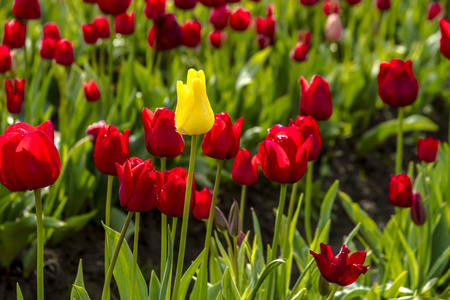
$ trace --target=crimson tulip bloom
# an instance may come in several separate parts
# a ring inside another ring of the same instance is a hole
[[[109,38],[111,34],[110,26],[109,22],[107,18],[102,16],[97,16],[96,18],[95,16],[93,23],[95,27],[95,29],[97,33],[98,38],[105,39]]]
[[[325,16],[328,16],[332,14],[338,14],[340,10],[339,6],[339,2],[338,2],[334,0],[325,0],[322,4],[322,10]]]
[[[301,92],[300,113],[303,115],[308,115],[312,116],[315,120],[319,121],[323,121],[327,120],[331,117],[333,110],[330,91],[328,83],[321,77],[317,75],[314,75],[311,80],[311,84],[310,85],[302,75],[300,81]]]
[[[174,0],[174,3],[175,7],[176,7],[183,10],[187,10],[194,9],[198,1],[199,0]]]
[[[401,174],[397,175],[391,175],[389,186],[389,200],[392,205],[399,207],[411,207],[412,203],[412,188],[411,181],[410,177],[406,174]]]
[[[300,3],[305,6],[313,6],[319,2],[319,0],[299,0]]]
[[[267,14],[267,18],[260,17],[256,17],[256,33],[258,34],[257,39],[258,44],[260,49],[261,49],[269,45],[273,45],[275,40],[275,35],[276,21],[273,16],[273,11],[274,9],[272,4],[266,7]]]
[[[97,3],[100,9],[103,13],[108,14],[115,15],[120,14],[126,11],[130,5],[131,4],[131,0],[97,0]]]
[[[62,39],[58,41],[58,42],[55,49],[55,62],[58,64],[66,66],[70,66],[74,61],[73,44],[66,39]]]
[[[16,192],[28,190],[36,190],[53,184],[59,177],[61,166],[60,156],[54,142],[54,130],[51,121],[47,121],[36,127],[23,123],[17,123],[9,126],[0,137],[0,182],[11,191]]]
[[[423,225],[426,221],[427,216],[425,207],[424,206],[422,199],[419,193],[413,193],[412,204],[412,205],[410,209],[410,215],[412,220],[415,224],[419,226]]]
[[[167,170],[163,173],[157,171],[157,185],[158,199],[157,206],[160,212],[167,216],[179,218],[183,216],[184,205],[188,174],[183,168],[178,167],[169,171]],[[193,180],[189,213],[193,212],[195,205],[195,180]]]
[[[209,157],[221,160],[230,159],[236,156],[239,149],[240,139],[243,122],[243,118],[241,118],[233,124],[229,116],[226,112],[219,114],[215,114],[215,119],[214,124],[210,131],[205,134],[202,143],[202,149],[205,155]]]
[[[257,158],[256,154],[252,159],[251,153],[245,149],[240,149],[237,154],[234,161],[231,174],[232,178],[236,183],[249,186],[250,185],[255,185],[258,179],[258,167]]]
[[[305,137],[309,137],[311,134],[313,137],[313,142],[311,148],[309,152],[308,161],[314,161],[317,157],[320,151],[321,147],[322,141],[318,125],[316,121],[310,116],[297,116],[294,123],[291,119],[288,126],[294,125],[299,128],[304,138]]]
[[[212,196],[210,191],[209,189],[205,187],[200,191],[195,191],[195,204],[193,212],[193,216],[199,221],[204,220],[208,220],[209,218],[212,200]]]
[[[302,62],[306,61],[308,52],[309,50],[309,44],[307,43],[302,42],[298,42],[295,46],[290,52],[289,56],[291,60],[298,62]]]
[[[81,25],[83,36],[83,38],[86,44],[94,44],[97,42],[98,38],[95,25],[92,23],[88,23],[90,24],[83,24]]]
[[[57,41],[61,39],[60,32],[58,27],[57,24],[50,22],[48,23],[46,23],[43,27],[43,37],[45,38],[49,38],[53,39]]]
[[[142,111],[142,119],[145,135],[145,142],[148,152],[152,155],[159,157],[173,158],[178,156],[184,151],[184,141],[182,135],[177,132],[174,117],[174,112],[163,107],[156,109],[154,113],[146,107]]]
[[[179,25],[176,20],[175,16],[172,14],[165,15],[160,15],[155,21],[154,26],[150,29],[147,41],[150,47],[154,48],[158,51],[162,51],[169,50],[182,45],[183,41],[183,34]]]
[[[417,148],[417,157],[419,161],[428,162],[426,163],[434,162],[436,159],[438,149],[439,145],[439,140],[436,140],[431,137],[427,137],[426,139],[420,138],[418,139]]]
[[[5,81],[6,99],[7,109],[9,113],[14,114],[19,114],[22,110],[22,104],[25,98],[25,79],[19,80],[16,78],[14,82],[10,79]]]
[[[231,13],[230,18],[230,26],[233,30],[238,31],[245,31],[248,27],[250,23],[251,19],[251,15],[250,11],[244,8],[240,7],[239,7]]]
[[[98,100],[101,96],[101,94],[98,88],[98,87],[94,81],[95,80],[91,80],[88,82],[83,82],[82,85],[87,101],[94,102]]]
[[[446,58],[450,59],[450,21],[448,21],[444,19],[440,19],[439,23],[440,27],[441,34],[440,43],[440,51]]]
[[[133,10],[129,15],[125,12],[121,14],[116,15],[115,18],[115,32],[119,34],[125,35],[129,35],[134,33],[135,27],[135,14]]]
[[[129,159],[122,165],[117,163],[115,164],[119,180],[120,187],[119,190],[119,196],[121,207],[130,211],[131,212],[146,212],[151,210],[156,207],[157,202],[156,185],[156,174],[150,159],[143,161],[138,158],[134,157]]]
[[[46,59],[51,60],[55,58],[55,53],[58,41],[53,40],[55,39],[49,38],[45,38],[41,39],[40,56],[44,59]]]
[[[443,17],[445,13],[445,9],[442,3],[440,2],[431,2],[428,4],[427,11],[427,19],[430,21],[434,20],[434,19]]]
[[[382,101],[391,106],[392,107],[404,107],[413,104],[417,98],[419,89],[418,81],[414,76],[412,67],[412,63],[409,59],[405,62],[399,59],[393,59],[389,62],[384,62],[380,64],[380,71],[378,75],[378,93]]]
[[[219,7],[212,10],[209,18],[209,22],[214,26],[215,30],[223,30],[227,26],[229,18],[231,13],[230,12],[229,7],[224,5],[224,6]]]
[[[123,135],[119,133],[116,127],[110,125],[101,129],[97,137],[94,150],[94,161],[97,168],[102,174],[117,176],[117,171],[114,163],[123,164],[128,159],[130,158],[129,147],[129,129],[125,130]]]
[[[183,34],[183,45],[187,47],[194,48],[198,46],[200,44],[201,40],[201,25],[198,21],[188,20],[181,26],[181,30]]]
[[[4,73],[9,71],[11,68],[11,56],[10,51],[8,46],[4,45],[0,45],[0,73]]]
[[[207,7],[214,8],[220,7],[226,4],[228,2],[225,0],[199,0],[199,2],[203,4],[203,5]]]
[[[14,0],[12,10],[14,15],[18,18],[30,20],[31,19],[39,19],[41,15],[40,5],[39,4],[38,0]]]
[[[346,2],[350,5],[355,5],[361,2],[363,0],[346,0]]]
[[[210,32],[208,36],[210,44],[215,48],[220,48],[223,43],[227,40],[228,36],[229,35],[225,32],[219,30],[215,30],[211,32]]]
[[[390,0],[374,0],[374,4],[377,9],[381,11],[389,10],[391,5],[391,4]]]
[[[165,14],[166,0],[146,0],[146,5],[144,11],[144,15],[149,19],[156,21],[156,19],[160,16],[166,15]]]
[[[295,126],[286,127],[279,125],[274,125],[270,130],[265,140],[259,145],[258,158],[259,163],[266,177],[275,182],[282,184],[290,183],[290,184],[298,182],[304,175],[306,171],[309,153],[312,145],[312,137],[303,137],[299,128]]]
[[[19,21],[15,19],[12,19],[9,23],[5,20],[4,27],[3,44],[8,46],[9,48],[14,49],[19,49],[23,47],[25,43],[26,29],[26,24],[23,24]]]
[[[333,258],[333,253],[330,246],[323,243],[320,244],[321,253],[319,254],[311,250],[310,253],[314,258],[321,274],[328,282],[343,286],[347,286],[355,282],[361,274],[365,274],[369,268],[369,266],[364,266],[363,264],[367,254],[365,251],[358,251],[349,256],[350,251],[345,244],[344,244],[340,253]]]
[[[102,128],[107,127],[106,122],[102,120],[88,126],[86,130],[86,135],[88,135],[95,147],[96,140]]]

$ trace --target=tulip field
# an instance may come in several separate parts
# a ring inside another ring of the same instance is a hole
[[[0,0],[0,279],[0,300],[46,299],[95,300],[190,300],[412,299],[450,299],[450,2],[429,0]]]

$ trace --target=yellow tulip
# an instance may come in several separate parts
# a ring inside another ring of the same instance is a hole
[[[177,105],[175,113],[175,121],[178,132],[183,135],[199,135],[208,132],[212,127],[214,123],[214,114],[210,105],[206,92],[205,79],[205,75],[202,70],[198,71],[191,69],[188,71],[187,82],[185,85],[182,81],[177,81]]]

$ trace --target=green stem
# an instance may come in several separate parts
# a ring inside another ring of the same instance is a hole
[[[132,282],[131,286],[130,299],[134,299],[134,294],[136,282],[137,259],[138,251],[139,231],[140,216],[140,212],[136,212],[135,219],[135,231],[134,236],[133,255],[132,276]]]
[[[277,255],[277,249],[278,245],[279,235],[281,228],[281,224],[285,203],[287,185],[282,183],[280,192],[279,205],[277,210],[276,219],[275,230],[272,244],[272,248],[271,255],[269,263],[275,259]]]
[[[294,209],[296,201],[296,196],[299,183],[300,182],[297,182],[293,184],[293,186],[290,199],[289,201],[289,205],[287,218],[288,222],[287,223],[289,227],[293,216]]]
[[[171,237],[171,242],[173,246],[175,238],[176,235],[178,219],[180,218],[173,218],[172,222]]]
[[[314,162],[312,161],[308,163],[306,178],[305,203],[305,230],[308,243],[309,244],[311,244],[312,240],[311,223],[311,202],[312,186],[313,170],[313,166]]]
[[[107,194],[106,200],[105,215],[105,224],[106,226],[110,226],[111,203],[112,191],[114,176],[109,175],[108,177]],[[107,276],[108,268],[110,260],[109,253],[109,249],[108,240],[105,232],[105,241],[104,246],[105,244],[104,255],[104,262],[105,276]],[[107,286],[107,299],[109,299],[109,286]]]
[[[119,254],[122,243],[125,237],[126,232],[133,216],[134,212],[128,212],[128,214],[124,224],[120,235],[116,246],[110,263],[103,288],[102,295],[102,300],[106,300],[107,298],[107,294],[109,293],[109,289],[110,283],[115,265],[116,262]]]
[[[159,278],[163,278],[166,264],[167,254],[167,217],[165,214],[161,213],[161,273],[161,277]],[[166,158],[162,157],[161,159],[160,157],[161,167],[161,171],[163,174],[166,168]]]
[[[12,114],[13,119],[13,123],[11,124],[15,124],[17,121],[17,114]]]
[[[95,72],[98,74],[97,60],[96,57],[96,49],[95,45],[93,45],[91,51],[91,58],[92,64],[91,64]]]
[[[226,233],[223,233],[225,237],[228,247],[230,250],[231,259],[234,261],[234,252],[232,244],[229,238],[228,232],[224,232]]]
[[[423,230],[427,230],[427,236],[426,234],[427,240],[423,242],[426,243],[426,247],[424,249],[425,257],[428,261],[423,261],[423,265],[419,264],[419,267],[427,270],[429,267],[429,261],[430,251],[432,240],[432,221],[430,221],[435,219],[432,215],[431,201],[430,196],[431,193],[428,193],[427,183],[426,179],[428,175],[427,172],[427,164],[424,162],[422,162],[422,169],[423,175],[422,173],[423,185],[423,193],[422,197],[424,204],[426,212],[426,220],[424,225],[427,227]],[[420,264],[420,255],[419,257],[419,262]],[[420,281],[419,279],[419,287],[420,285]],[[420,274],[419,277],[420,280]],[[420,251],[420,246],[419,249]]]
[[[30,109],[27,108],[31,107],[29,105],[30,103],[26,100],[29,99],[28,90],[28,86],[30,85],[29,76],[30,71],[29,68],[27,48],[26,41],[23,48],[24,52],[25,74],[25,88],[24,95],[25,93],[24,100],[26,109],[25,110],[25,119],[27,123],[30,123],[30,113],[31,113]],[[25,24],[27,23],[25,20]]]
[[[191,199],[191,194],[195,162],[196,146],[197,140],[197,136],[193,135],[191,138],[191,148],[187,182],[185,198],[183,214],[181,234],[177,265],[176,271],[175,282],[172,299],[178,299],[178,293],[181,279],[181,275],[183,267],[185,251],[188,225],[190,203]]]
[[[403,128],[404,108],[399,106],[398,111],[398,120],[397,137],[397,141],[396,162],[396,170],[395,168],[396,175],[400,174],[402,169],[402,157],[403,137]]]
[[[43,273],[44,251],[43,216],[41,196],[41,189],[34,190],[35,200],[36,217],[37,233],[37,300],[44,300],[44,271]]]
[[[338,286],[337,284],[332,284],[332,288],[330,293],[327,299],[327,300],[331,300],[333,299],[336,292],[337,292]]]
[[[246,185],[242,185],[241,193],[240,206],[240,214],[241,224],[241,228],[244,228],[244,213],[245,207],[246,195],[246,191],[247,187]]]
[[[235,280],[238,291],[239,289],[239,277],[238,260],[238,252],[237,241],[237,237],[233,237],[234,253],[234,260],[235,276]]]

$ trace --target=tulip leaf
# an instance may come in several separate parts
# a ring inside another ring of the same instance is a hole
[[[320,216],[317,227],[319,230],[319,232],[322,232],[326,224],[331,217],[331,212],[337,193],[339,186],[339,182],[340,181],[336,180],[327,192],[321,206],[320,212]]]
[[[75,287],[75,286],[83,288],[85,288],[83,276],[82,260],[80,259],[77,273],[74,284],[73,285],[71,293],[71,299],[81,299],[83,298],[79,298],[80,293]]]
[[[233,277],[232,276],[229,268],[228,267],[225,271],[222,281],[222,291],[223,295],[222,296],[224,300],[241,300],[241,297],[238,290]]]
[[[357,153],[360,155],[363,155],[373,148],[380,145],[388,138],[395,135],[397,133],[398,121],[397,119],[386,121],[377,125],[363,134],[356,146]],[[436,131],[439,129],[438,125],[428,118],[424,116],[420,115],[413,115],[404,119],[402,128],[403,132],[420,131]]]
[[[191,264],[182,277],[181,280],[179,288],[179,294],[180,299],[185,299],[186,294],[188,290],[191,279],[192,280],[193,276],[198,269],[198,268],[203,261],[204,256],[206,252],[206,249],[203,249],[203,250],[195,260]]]
[[[167,239],[167,260],[163,277],[161,284],[160,294],[159,299],[161,300],[165,300],[166,298],[167,290],[170,289],[170,284],[169,286],[171,271],[172,271],[173,253],[173,249],[172,240],[169,235]],[[167,231],[170,232],[170,226]]]
[[[347,287],[338,294],[334,299],[338,300],[342,300],[359,299],[366,298],[366,296],[370,290],[370,288],[359,284],[355,283]]]
[[[241,70],[236,80],[235,88],[238,93],[243,87],[252,83],[256,74],[260,69],[264,63],[271,52],[271,48],[269,47],[254,54],[245,65]]]
[[[21,289],[19,285],[19,283],[16,284],[17,300],[24,300],[23,295]]]
[[[264,266],[264,257],[263,253],[264,249],[263,245],[262,236],[258,219],[254,210],[252,208],[252,217],[254,232],[255,232],[256,246],[257,246],[255,250],[256,251],[255,262],[253,265],[254,268],[258,268],[254,271],[261,272]]]
[[[71,300],[90,300],[89,296],[86,290],[82,287],[75,285],[73,285],[72,293],[71,296]]]
[[[4,267],[9,266],[19,252],[28,244],[28,240],[30,235],[36,232],[36,226],[30,226],[29,218],[36,219],[33,217],[26,217],[13,222],[11,221],[6,222],[0,225],[0,265]]]
[[[405,251],[408,258],[408,265],[410,269],[410,279],[412,283],[412,287],[415,289],[418,285],[419,271],[418,264],[415,256],[413,252],[406,241],[401,231],[399,230],[398,232],[398,236],[401,243]]]
[[[207,298],[209,300],[216,300],[219,295],[221,291],[222,285],[222,284],[223,283],[219,282],[213,285],[208,287]]]
[[[158,300],[159,298],[161,286],[158,278],[153,269],[152,272],[149,285],[149,296],[148,300]]]
[[[306,295],[308,290],[306,289],[308,288],[304,288],[298,292],[292,299],[293,300],[299,300],[303,299]]]
[[[267,265],[267,266],[263,271],[259,277],[258,280],[252,290],[250,294],[246,300],[252,300],[256,299],[257,292],[258,292],[266,278],[274,271],[276,270],[276,268],[285,263],[285,261],[281,259],[275,259]]]
[[[96,209],[88,213],[71,217],[64,221],[65,225],[59,228],[55,228],[52,237],[52,243],[56,245],[57,244],[70,235],[75,233],[79,231],[86,226],[89,221],[97,214],[98,210]]]
[[[407,279],[407,276],[408,272],[406,271],[404,271],[396,278],[390,287],[385,294],[384,297],[389,298],[397,298],[398,295],[400,291],[400,288],[403,286]]]

